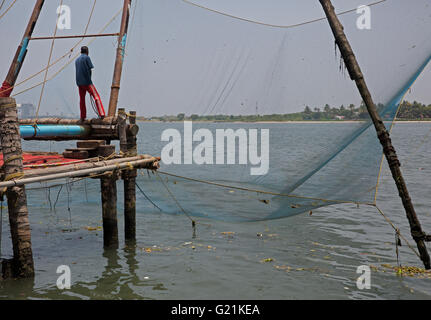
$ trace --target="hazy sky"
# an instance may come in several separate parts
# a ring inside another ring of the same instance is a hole
[[[332,105],[358,103],[359,97],[352,82],[338,70],[339,62],[335,57],[333,38],[326,20],[291,29],[270,28],[228,18],[194,7],[179,0],[134,0],[132,8],[132,16],[119,105],[128,109],[135,109],[144,116],[183,113],[207,114],[216,113],[236,114],[241,113],[254,113],[257,107],[260,113],[292,112],[302,110],[305,105],[322,108],[327,102]],[[383,4],[372,7],[372,30],[359,30],[355,27],[358,16],[355,12],[341,17],[376,101],[387,102],[404,85],[431,53],[431,11],[426,0],[388,0]],[[324,16],[318,0],[194,0],[199,4],[244,18],[277,25],[292,25]],[[73,62],[47,84],[41,106],[41,114],[78,113],[78,94],[75,82],[73,57],[88,40],[84,40],[73,53],[54,66],[48,74],[48,79],[68,62]],[[8,14],[0,20],[0,33],[3,44],[0,51],[0,77],[4,78],[23,32],[35,1],[18,0]],[[107,109],[115,55],[115,38],[101,38],[88,46],[95,67],[93,78]],[[19,81],[46,67],[51,41],[32,41]],[[71,9],[71,30],[58,30],[58,35],[83,34],[94,0],[63,0]],[[88,33],[97,33],[122,6],[122,0],[98,0]],[[47,0],[33,35],[53,35],[59,0]],[[431,104],[431,69],[427,68],[406,98]],[[67,53],[78,42],[75,40],[56,40],[51,62]],[[368,0],[333,0],[338,12],[368,4]],[[38,103],[40,91],[39,87],[16,97],[18,102]],[[44,78],[42,74],[15,89],[15,93],[39,83]],[[119,17],[103,32],[118,32]],[[11,0],[6,1],[1,13],[11,4]]]

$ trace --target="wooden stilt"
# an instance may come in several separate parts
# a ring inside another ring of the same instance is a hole
[[[118,134],[120,142],[120,150],[123,155],[127,155],[127,116],[125,110],[126,109],[120,108],[118,110]]]
[[[102,206],[103,228],[104,248],[118,248],[118,235],[117,212],[117,189],[116,185],[117,175],[115,171],[114,173],[106,175],[101,178],[101,188]]]
[[[126,241],[132,241],[136,240],[136,178],[136,169],[132,170],[128,170],[123,173],[124,185],[124,209],[125,237]]]
[[[319,0],[324,10],[335,38],[348,71],[351,79],[356,82],[357,87],[367,108],[374,125],[392,174],[399,192],[410,226],[412,236],[416,243],[422,260],[426,269],[431,269],[430,258],[425,243],[427,236],[423,231],[420,223],[418,219],[400,168],[400,164],[395,149],[392,144],[389,133],[386,128],[379,114],[365,81],[364,77],[348,40],[344,32],[343,27],[336,14],[333,6],[330,0]]]
[[[136,182],[137,172],[136,168],[131,170],[127,170],[123,172],[124,188],[124,206],[125,228],[125,237],[126,241],[136,241]],[[132,157],[137,155],[136,135],[130,133],[130,132],[126,134],[126,151],[127,155]],[[131,111],[129,120],[131,125],[136,125],[136,112]],[[121,134],[120,136],[120,144],[121,142]]]
[[[8,203],[9,220],[13,247],[12,273],[13,277],[26,278],[34,276],[34,265],[32,251],[30,226],[29,222],[26,195],[24,186],[13,186],[1,191],[2,192],[6,191]],[[4,163],[3,168],[4,180],[9,181],[23,176],[23,165],[21,141],[17,116],[17,112],[15,99],[11,98],[0,98],[0,134]]]

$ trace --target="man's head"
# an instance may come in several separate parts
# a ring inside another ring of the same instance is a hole
[[[89,50],[87,46],[83,46],[82,48],[81,46],[81,54],[85,54],[88,55],[89,54]]]

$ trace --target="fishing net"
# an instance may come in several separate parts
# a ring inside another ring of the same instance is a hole
[[[382,162],[382,150],[365,108],[354,84],[350,79],[334,42],[334,38],[318,1],[273,1],[262,4],[245,1],[198,1],[199,6],[180,0],[133,1],[120,95],[120,106],[149,118],[196,120],[192,122],[140,122],[139,153],[163,154],[160,173],[145,173],[137,180],[150,202],[146,205],[162,211],[230,221],[251,221],[282,218],[338,203],[374,203],[377,194],[379,173]],[[364,1],[333,1],[385,124],[390,129],[404,95],[429,62],[431,53],[431,8],[428,0],[405,1],[391,0],[369,3],[370,29],[361,27],[366,11],[356,10]],[[74,68],[72,63],[47,83],[42,106],[49,114],[54,108],[78,110],[77,90],[74,86]],[[91,57],[96,67],[93,78],[106,108],[112,76],[116,42],[111,39],[99,38],[89,45]],[[110,2],[96,5],[88,33],[97,33],[122,5]],[[93,1],[68,2],[72,10],[82,8],[76,15],[79,28],[60,34],[83,32]],[[25,66],[34,65],[45,67],[34,60],[50,45],[46,43],[31,46]],[[54,49],[54,57],[60,57],[76,40],[64,40]],[[271,123],[263,120],[276,120],[287,114],[292,115],[288,119],[325,120],[329,121]],[[52,23],[48,26],[42,18],[34,33],[52,33]],[[26,101],[36,101],[39,93],[34,89],[23,94]],[[118,18],[103,30],[107,33],[118,31]],[[34,71],[22,71],[22,79]],[[246,118],[253,122],[240,122]]]

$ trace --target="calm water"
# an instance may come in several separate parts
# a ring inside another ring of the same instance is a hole
[[[137,193],[137,246],[126,246],[123,239],[122,189],[119,183],[119,214],[120,246],[119,250],[104,250],[101,227],[101,207],[98,179],[74,184],[70,187],[28,190],[28,195],[36,276],[34,280],[8,280],[0,283],[0,298],[5,299],[281,299],[431,299],[431,280],[396,276],[392,271],[372,273],[372,289],[359,291],[356,286],[356,268],[361,265],[379,266],[383,264],[396,265],[393,231],[375,209],[366,206],[338,205],[315,210],[312,216],[304,214],[284,219],[261,222],[231,223],[199,218],[195,236],[189,219],[185,216],[160,213],[149,205],[141,194]],[[393,137],[413,200],[425,230],[431,231],[431,216],[429,208],[431,141],[422,139],[431,131],[431,124],[398,123],[394,128]],[[407,221],[388,171],[385,166],[378,201],[379,205],[410,240]],[[160,141],[157,124],[141,124],[140,152],[158,154],[161,146],[151,142]],[[56,286],[57,277],[56,270],[59,265],[69,265],[72,273],[72,290],[59,291]],[[3,212],[2,258],[9,258],[12,254],[6,213]],[[404,245],[400,257],[402,265],[421,266],[420,260]],[[63,148],[69,144],[31,143],[24,144],[26,150]],[[42,185],[33,185],[28,188],[38,188]]]

